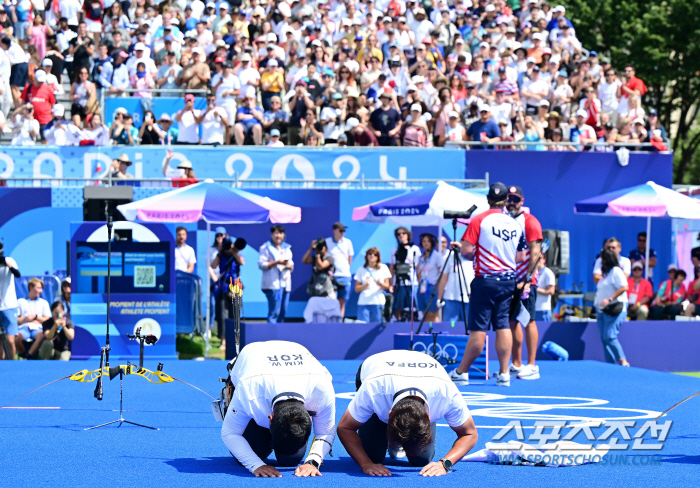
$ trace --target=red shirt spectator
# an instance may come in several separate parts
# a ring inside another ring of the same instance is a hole
[[[648,90],[644,82],[640,79],[635,76],[635,70],[633,66],[629,65],[625,67],[624,76],[623,80],[628,80],[621,88],[622,96],[627,98],[635,92],[637,92],[639,97],[643,97]]]
[[[641,302],[645,297],[649,297],[649,303],[653,297],[653,289],[651,283],[642,277],[637,284],[633,275],[628,278],[628,287],[627,294],[630,305],[634,305]]]
[[[47,124],[53,119],[52,109],[56,102],[52,88],[46,82],[46,73],[41,70],[36,70],[35,79],[34,83],[26,85],[21,97],[24,102],[31,103],[34,108],[35,117],[41,126]]]

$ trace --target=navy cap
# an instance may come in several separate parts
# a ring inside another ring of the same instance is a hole
[[[517,195],[521,197],[524,197],[522,188],[518,186],[513,185],[509,187],[509,191],[508,189],[509,194]]]
[[[648,116],[658,116],[658,113],[656,109],[650,109],[648,114],[650,115]]]
[[[508,188],[501,182],[498,182],[491,185],[487,197],[489,200],[498,202],[506,200],[508,192]]]

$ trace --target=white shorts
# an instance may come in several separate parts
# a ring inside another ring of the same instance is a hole
[[[95,33],[101,33],[102,31],[102,27],[103,25],[101,21],[94,21],[90,19],[86,18],[85,17],[86,27],[88,32]]]

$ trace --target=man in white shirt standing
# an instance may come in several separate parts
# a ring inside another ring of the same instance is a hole
[[[335,438],[335,394],[330,373],[307,349],[296,343],[284,341],[270,341],[248,344],[232,362],[230,379],[234,389],[221,432],[222,440],[236,460],[257,477],[282,477],[275,467],[266,464],[264,460],[274,451],[278,465],[287,467],[298,465],[305,456],[312,427],[314,432],[314,438],[305,463],[297,467],[294,473],[298,477],[321,476],[319,469],[325,457],[330,451]]]
[[[207,109],[200,114],[200,116],[196,117],[196,122],[202,126],[202,133],[201,144],[210,144],[215,146],[224,144],[224,140],[228,141],[230,128],[228,116],[226,110],[222,107],[216,106],[216,95],[210,92],[207,96]]]
[[[259,248],[259,254],[258,267],[263,271],[261,288],[268,301],[268,315],[267,319],[269,323],[283,323],[285,317],[291,291],[291,275],[294,265],[291,247],[288,243],[284,242],[286,235],[285,229],[282,225],[276,224],[271,227],[271,238]]]
[[[551,322],[552,318],[552,311],[551,298],[555,292],[555,287],[556,279],[554,274],[550,269],[545,266],[546,262],[546,254],[541,254],[537,265],[537,269],[539,273],[537,280],[537,293],[535,309],[536,313],[535,322]]]
[[[18,332],[18,303],[15,286],[15,279],[21,276],[16,262],[10,257],[5,257],[4,252],[4,244],[0,241],[0,327],[4,328],[5,339],[8,351],[10,357],[5,359],[15,360],[15,338]],[[0,359],[4,359],[4,348],[0,348]]]
[[[38,278],[31,278],[28,283],[28,298],[22,298],[17,301],[19,309],[19,314],[17,322],[18,326],[17,334],[15,338],[15,346],[18,354],[22,357],[29,358],[34,356],[38,351],[44,339],[42,323],[51,318],[50,306],[47,301],[41,298],[44,284],[42,280]],[[29,350],[25,354],[24,341],[33,340]]]
[[[604,74],[604,79],[598,84],[598,98],[601,103],[603,113],[607,113],[610,119],[610,123],[616,126],[617,124],[619,99],[617,97],[617,92],[621,84],[616,71],[609,67]]]
[[[181,226],[176,227],[175,269],[189,273],[193,273],[196,260],[195,252],[193,248],[186,244],[187,236],[187,230]]]
[[[352,279],[350,268],[354,254],[354,250],[351,240],[345,237],[346,227],[340,222],[333,223],[333,236],[325,239],[328,246],[328,251],[334,259],[335,271],[333,275],[339,285],[337,293],[337,297],[340,305],[341,321],[344,316],[345,310],[345,303],[350,296]]]
[[[400,350],[394,350],[373,355],[364,361],[356,375],[356,393],[338,425],[337,432],[339,438],[348,453],[368,476],[391,476],[392,472],[382,464],[388,452],[390,457],[395,459],[405,454],[410,464],[421,468],[421,476],[443,476],[474,447],[478,438],[477,431],[463,396],[437,360],[420,352]],[[448,453],[437,462],[431,462],[435,454],[437,423],[442,417],[457,435],[457,439]]]
[[[199,125],[196,121],[200,114],[200,110],[194,109],[195,96],[191,94],[185,94],[185,107],[176,113],[175,118],[178,124],[178,131],[177,144],[200,144],[199,131]]]
[[[621,244],[619,240],[614,237],[610,237],[605,243],[604,249],[613,251],[617,256],[619,265],[622,269],[627,279],[631,274],[631,262],[629,258],[620,255],[621,251]],[[594,265],[593,278],[595,285],[602,277],[602,260],[600,256],[596,260]]]

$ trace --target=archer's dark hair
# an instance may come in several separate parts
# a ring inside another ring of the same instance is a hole
[[[302,403],[295,401],[283,401],[276,404],[274,410],[274,415],[270,425],[273,447],[274,451],[286,455],[290,455],[295,453],[301,449],[307,442],[311,432],[311,419],[309,414]]]
[[[390,444],[400,444],[407,453],[415,453],[423,451],[425,447],[431,443],[432,439],[432,434],[430,418],[424,405],[418,400],[414,398],[405,398],[397,403],[392,409],[388,419],[387,438]]]
[[[601,256],[602,266],[601,270],[603,275],[607,275],[610,270],[617,266],[619,266],[619,262],[616,253],[610,250],[606,249],[602,251]]]

